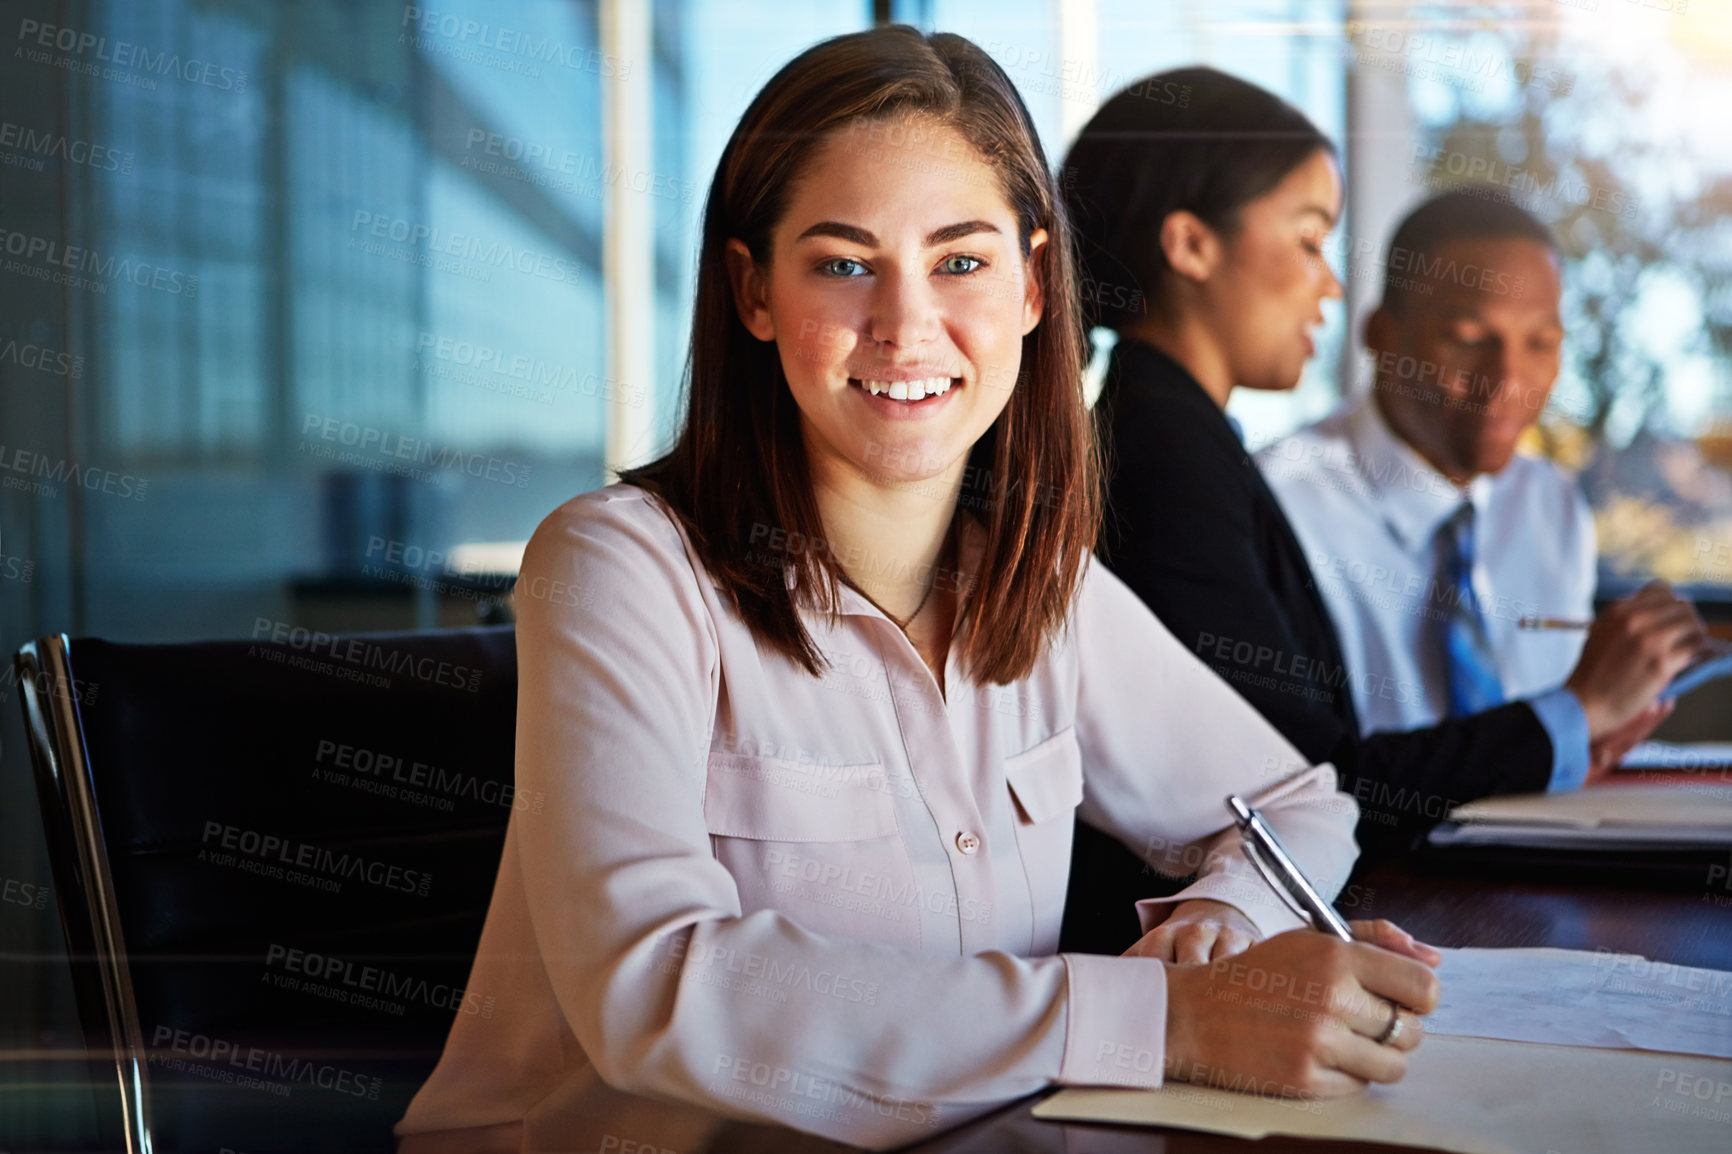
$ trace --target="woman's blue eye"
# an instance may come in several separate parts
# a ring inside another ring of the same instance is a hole
[[[863,265],[858,261],[851,258],[836,258],[824,262],[820,265],[820,269],[829,275],[840,277],[851,277],[865,274],[865,270]]]
[[[961,275],[969,273],[982,266],[984,262],[977,257],[962,255],[955,255],[945,258],[940,267],[947,273],[954,275]]]

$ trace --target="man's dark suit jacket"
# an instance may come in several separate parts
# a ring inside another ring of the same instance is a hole
[[[1095,415],[1108,469],[1107,512],[1098,555],[1134,590],[1178,639],[1246,698],[1312,763],[1330,761],[1363,811],[1357,834],[1366,861],[1409,845],[1457,803],[1494,793],[1544,790],[1551,776],[1552,741],[1530,706],[1517,702],[1424,729],[1361,735],[1338,637],[1289,522],[1222,410],[1182,365],[1149,344],[1123,339],[1117,344]],[[1062,948],[1117,953],[1135,941],[1138,932],[1131,906],[1137,898],[1172,892],[1176,888],[1107,836],[1079,823]]]

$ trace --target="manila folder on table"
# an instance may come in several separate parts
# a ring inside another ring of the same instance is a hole
[[[1429,1035],[1411,1055],[1406,1078],[1394,1085],[1374,1085],[1359,1097],[1327,1101],[1298,1101],[1174,1083],[1156,1091],[1068,1088],[1033,1107],[1033,1115],[1042,1119],[1175,1127],[1253,1138],[1274,1134],[1415,1146],[1471,1154],[1544,1154],[1548,1151],[1611,1154],[1633,1151],[1664,1151],[1668,1154],[1723,1154],[1732,1149],[1732,1061],[1653,1052],[1536,1044]]]

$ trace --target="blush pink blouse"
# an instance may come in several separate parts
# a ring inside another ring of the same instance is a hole
[[[466,1001],[490,1012],[458,1013],[440,1062],[397,1126],[402,1151],[701,1150],[742,1122],[774,1123],[867,1147],[887,1147],[923,1138],[1048,1084],[1160,1085],[1166,1017],[1165,967],[1153,958],[1056,955],[1075,815],[1111,832],[1165,873],[1202,876],[1178,897],[1228,901],[1269,936],[1301,924],[1243,862],[1223,799],[1234,791],[1255,799],[1312,878],[1333,895],[1353,864],[1355,808],[1327,765],[1312,767],[1227,685],[1178,644],[1133,594],[1101,565],[1089,564],[1066,627],[1024,680],[1005,686],[974,684],[950,657],[944,695],[906,636],[863,597],[844,587],[839,618],[803,611],[830,670],[820,678],[759,647],[662,507],[640,489],[619,484],[574,498],[548,517],[529,544],[515,595],[521,688],[515,749],[518,791],[536,803],[514,810]],[[985,533],[965,514],[959,570],[976,571]],[[1150,901],[1139,912],[1147,929],[1165,915]]]

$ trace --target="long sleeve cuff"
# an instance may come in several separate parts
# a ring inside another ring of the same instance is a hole
[[[1068,1019],[1058,1082],[1069,1085],[1101,1085],[1154,1089],[1162,1084],[1167,1016],[1166,965],[1157,959],[1073,954],[1061,954],[1067,969]]]
[[[1170,915],[1172,906],[1194,899],[1216,900],[1236,909],[1252,922],[1262,940],[1309,924],[1291,909],[1245,856],[1238,826],[1230,824],[1208,843],[1202,872],[1191,885],[1169,897],[1143,899],[1135,904],[1142,932],[1146,934]],[[1273,821],[1296,857],[1303,861],[1302,840],[1309,851],[1316,830],[1306,828],[1338,821],[1340,829],[1350,829],[1359,812],[1354,800],[1335,789],[1335,768],[1325,761],[1256,794],[1251,801]],[[1345,882],[1357,852],[1350,852],[1331,862],[1327,856],[1315,854],[1308,876],[1324,897],[1333,899]]]
[[[1221,902],[1236,909],[1252,922],[1263,940],[1307,924],[1287,907],[1260,876],[1250,872],[1252,868],[1246,861],[1242,872],[1237,868],[1205,875],[1177,894],[1166,897],[1142,899],[1135,904],[1142,933],[1146,934],[1164,921],[1171,913],[1173,907],[1186,901],[1203,899]]]
[[[1547,792],[1562,792],[1578,788],[1585,782],[1590,764],[1588,723],[1583,709],[1573,692],[1562,687],[1527,700],[1552,743],[1553,764]]]

